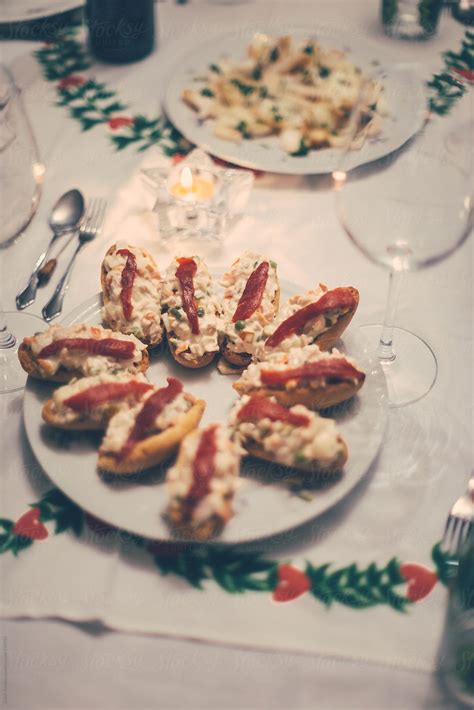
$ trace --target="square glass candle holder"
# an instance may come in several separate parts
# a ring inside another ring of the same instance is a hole
[[[247,203],[255,176],[249,171],[217,166],[203,150],[195,149],[187,157],[171,168],[167,165],[143,171],[156,192],[156,200],[153,210],[158,215],[159,231],[161,238],[166,241],[176,237],[180,239],[193,238],[221,240],[224,236],[234,220],[242,214]]]

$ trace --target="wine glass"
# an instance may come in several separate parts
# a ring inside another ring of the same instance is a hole
[[[41,187],[45,171],[44,166],[41,162],[31,126],[24,108],[20,92],[7,68],[0,64],[0,193],[2,201],[2,218],[0,222],[0,248],[4,249],[0,255],[1,282],[5,283],[3,275],[6,264],[6,248],[23,232],[35,214],[41,194]],[[18,345],[24,336],[30,335],[41,328],[41,319],[30,314],[14,312],[3,313],[0,294],[0,393],[11,392],[22,388],[26,380],[26,375],[19,363],[17,355]]]
[[[337,214],[351,241],[368,259],[390,271],[389,286],[384,324],[365,325],[361,328],[375,346],[386,376],[390,406],[403,406],[419,400],[431,390],[437,375],[436,355],[427,342],[414,333],[394,325],[400,287],[406,273],[432,266],[451,255],[467,238],[473,226],[472,151],[470,141],[452,140],[453,130],[448,116],[427,120],[417,134],[400,148],[380,160],[351,169],[345,169],[353,160],[352,142],[366,121],[367,93],[370,89],[368,81],[363,87],[350,121],[349,139],[340,169],[333,173]]]

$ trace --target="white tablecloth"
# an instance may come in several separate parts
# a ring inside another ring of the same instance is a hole
[[[317,656],[250,651],[161,638],[153,638],[106,632],[96,625],[24,620],[2,622],[8,665],[7,706],[28,708],[267,707],[375,708],[446,707],[444,696],[431,675]],[[324,179],[271,178],[254,191],[247,216],[230,237],[224,252],[208,258],[214,266],[224,265],[243,248],[250,226],[255,249],[276,248],[279,261],[286,264],[285,278],[310,285],[314,278],[314,263],[325,269],[320,278],[329,283],[353,282],[355,273],[362,293],[358,323],[376,321],[382,318],[387,276],[364,259],[348,242],[331,208],[331,195]],[[409,276],[405,283],[398,315],[399,323],[425,337],[437,353],[440,371],[434,392],[407,414],[401,413],[410,427],[418,419],[423,452],[437,449],[434,439],[445,416],[445,434],[453,449],[453,461],[457,467],[469,454],[469,436],[463,423],[470,421],[472,333],[466,324],[472,308],[470,244],[465,246],[453,257],[432,270]],[[46,217],[50,206],[60,192],[74,185],[90,195],[102,194],[112,201],[117,190],[142,159],[131,150],[113,154],[103,131],[84,134],[51,100],[38,76],[39,68],[31,58],[31,44],[4,44],[4,54],[23,87],[48,173],[39,213],[25,235],[3,254],[2,297],[7,310],[14,307],[14,295],[20,289],[40,247],[47,239]],[[268,2],[227,5],[197,3],[187,6],[159,4],[160,50],[139,65],[101,68],[100,77],[112,84],[133,108],[133,112],[157,113],[160,90],[178,47],[182,50],[188,33],[219,33],[240,22],[292,20],[314,18],[356,29],[376,41],[381,41],[377,2],[359,0],[352,2],[287,3]],[[35,463],[26,443],[20,420],[21,397],[14,396],[2,399],[3,457],[10,471],[27,472],[34,478]],[[444,17],[438,37],[426,44],[403,44],[383,39],[396,51],[423,64],[427,77],[440,68],[440,51],[458,46],[463,29]],[[93,245],[80,256],[64,308],[71,309],[97,290],[97,274],[94,266],[98,253]],[[394,443],[377,480],[403,486],[413,473],[408,459],[397,459],[407,466],[401,474],[395,466],[397,447]],[[442,520],[419,527],[428,544],[442,527]],[[453,471],[461,488],[468,471]],[[150,77],[156,76],[156,95],[150,94]],[[30,310],[39,314],[40,301]],[[35,108],[42,121],[34,121]],[[416,516],[416,497],[411,503]],[[398,517],[393,521],[395,537]]]

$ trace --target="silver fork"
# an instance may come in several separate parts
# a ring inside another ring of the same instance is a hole
[[[78,245],[68,265],[51,298],[42,310],[43,319],[48,322],[60,315],[62,311],[63,300],[69,285],[69,280],[74,264],[76,258],[79,252],[86,243],[92,240],[100,233],[105,213],[106,203],[103,199],[94,199],[89,206],[85,217],[79,231]]]
[[[465,542],[472,532],[474,523],[474,478],[471,478],[466,491],[454,504],[448,516],[446,524],[442,543],[444,548],[448,552],[453,556],[457,556],[462,550]]]

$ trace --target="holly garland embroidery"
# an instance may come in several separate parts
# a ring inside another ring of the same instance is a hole
[[[469,81],[474,81],[474,32],[468,30],[465,34],[462,44],[460,52],[456,53],[448,51],[443,54],[446,66],[459,74]]]
[[[160,543],[153,543],[121,531],[121,536],[149,553],[162,575],[173,575],[181,578],[196,589],[203,589],[205,583],[215,583],[228,593],[261,592],[271,593],[274,602],[288,602],[308,593],[327,608],[337,604],[359,610],[384,605],[403,613],[411,603],[419,602],[429,594],[437,583],[447,584],[454,559],[443,551],[439,543],[431,549],[435,570],[414,562],[400,562],[395,556],[384,567],[372,562],[363,568],[354,563],[338,568],[327,562],[318,566],[306,560],[304,570],[289,563],[268,559],[260,553],[237,551],[228,547],[199,546],[171,548]],[[51,535],[45,523],[54,523],[54,534],[71,531],[79,538],[86,524],[98,535],[114,533],[116,529],[85,513],[58,489],[52,489],[46,493],[15,521],[0,518],[0,553],[12,552],[16,556],[35,542],[43,541]]]
[[[202,589],[205,580],[212,580],[229,593],[240,593],[251,590],[271,592],[274,602],[285,602],[293,600],[307,592],[328,608],[336,603],[356,609],[365,609],[379,605],[387,605],[402,613],[410,603],[418,602],[430,593],[439,580],[445,585],[449,576],[449,565],[453,560],[436,544],[431,552],[436,572],[419,563],[401,563],[394,557],[385,566],[379,567],[374,562],[361,569],[354,563],[338,569],[327,563],[317,566],[307,561],[304,571],[290,564],[266,559],[259,554],[238,552],[228,549],[218,549],[210,547],[198,548],[174,554],[154,554],[154,560],[163,575],[173,574],[183,578],[192,586]]]
[[[458,53],[448,51],[443,54],[445,65],[444,71],[434,75],[431,81],[426,83],[430,90],[429,107],[430,112],[443,116],[448,113],[468,89],[468,82],[474,81],[474,32],[466,31],[462,44],[461,49]]]
[[[83,43],[76,38],[77,30],[72,28],[60,33],[54,43],[48,43],[35,53],[47,81],[56,83],[57,105],[68,108],[70,116],[81,124],[82,131],[87,131],[99,125],[105,125],[113,134],[109,138],[118,151],[134,145],[138,151],[144,151],[152,146],[159,146],[167,156],[187,153],[193,147],[165,117],[149,118],[143,115],[127,115],[122,113],[128,108],[106,84],[79,73],[90,69],[93,63]],[[467,90],[466,82],[474,81],[474,32],[467,31],[459,52],[448,51],[443,54],[445,68],[427,83],[430,93],[428,105],[431,112],[440,115],[446,115]]]
[[[203,547],[197,547],[174,554],[166,552],[153,555],[154,562],[164,576],[171,574],[184,578],[191,586],[202,590],[205,580],[213,580],[224,590],[231,593],[241,593],[247,591],[263,591],[270,592],[274,590],[278,583],[278,565],[276,561],[266,559],[258,553],[238,552],[229,548]]]
[[[112,132],[121,131],[109,137],[117,150],[121,150],[134,143],[138,151],[143,151],[154,145],[159,145],[165,154],[169,156],[190,151],[191,145],[164,117],[148,118],[143,115],[130,116],[121,113],[127,109],[127,105],[117,98],[116,92],[108,88],[104,83],[78,73],[91,68],[92,60],[83,44],[76,37],[76,29],[70,29],[60,34],[54,43],[49,43],[34,53],[41,66],[45,79],[56,84],[58,106],[67,107],[72,118],[79,122],[83,131],[87,131],[98,125],[106,125]]]
[[[48,42],[40,49],[34,52],[35,55],[42,67],[44,78],[51,82],[62,80],[74,76],[77,72],[89,69],[92,64],[92,60],[87,54],[83,45],[75,38],[77,30],[74,28],[60,32],[54,42]]]
[[[115,135],[111,138],[117,150],[121,150],[135,142],[138,151],[142,152],[150,147],[158,145],[166,156],[184,155],[191,150],[192,146],[168,120],[163,118],[155,119],[148,119],[144,116],[138,115],[130,119],[113,118],[108,122],[111,129],[126,126],[126,131],[119,135]],[[123,122],[128,119],[128,123]],[[117,124],[118,120],[122,122]]]

